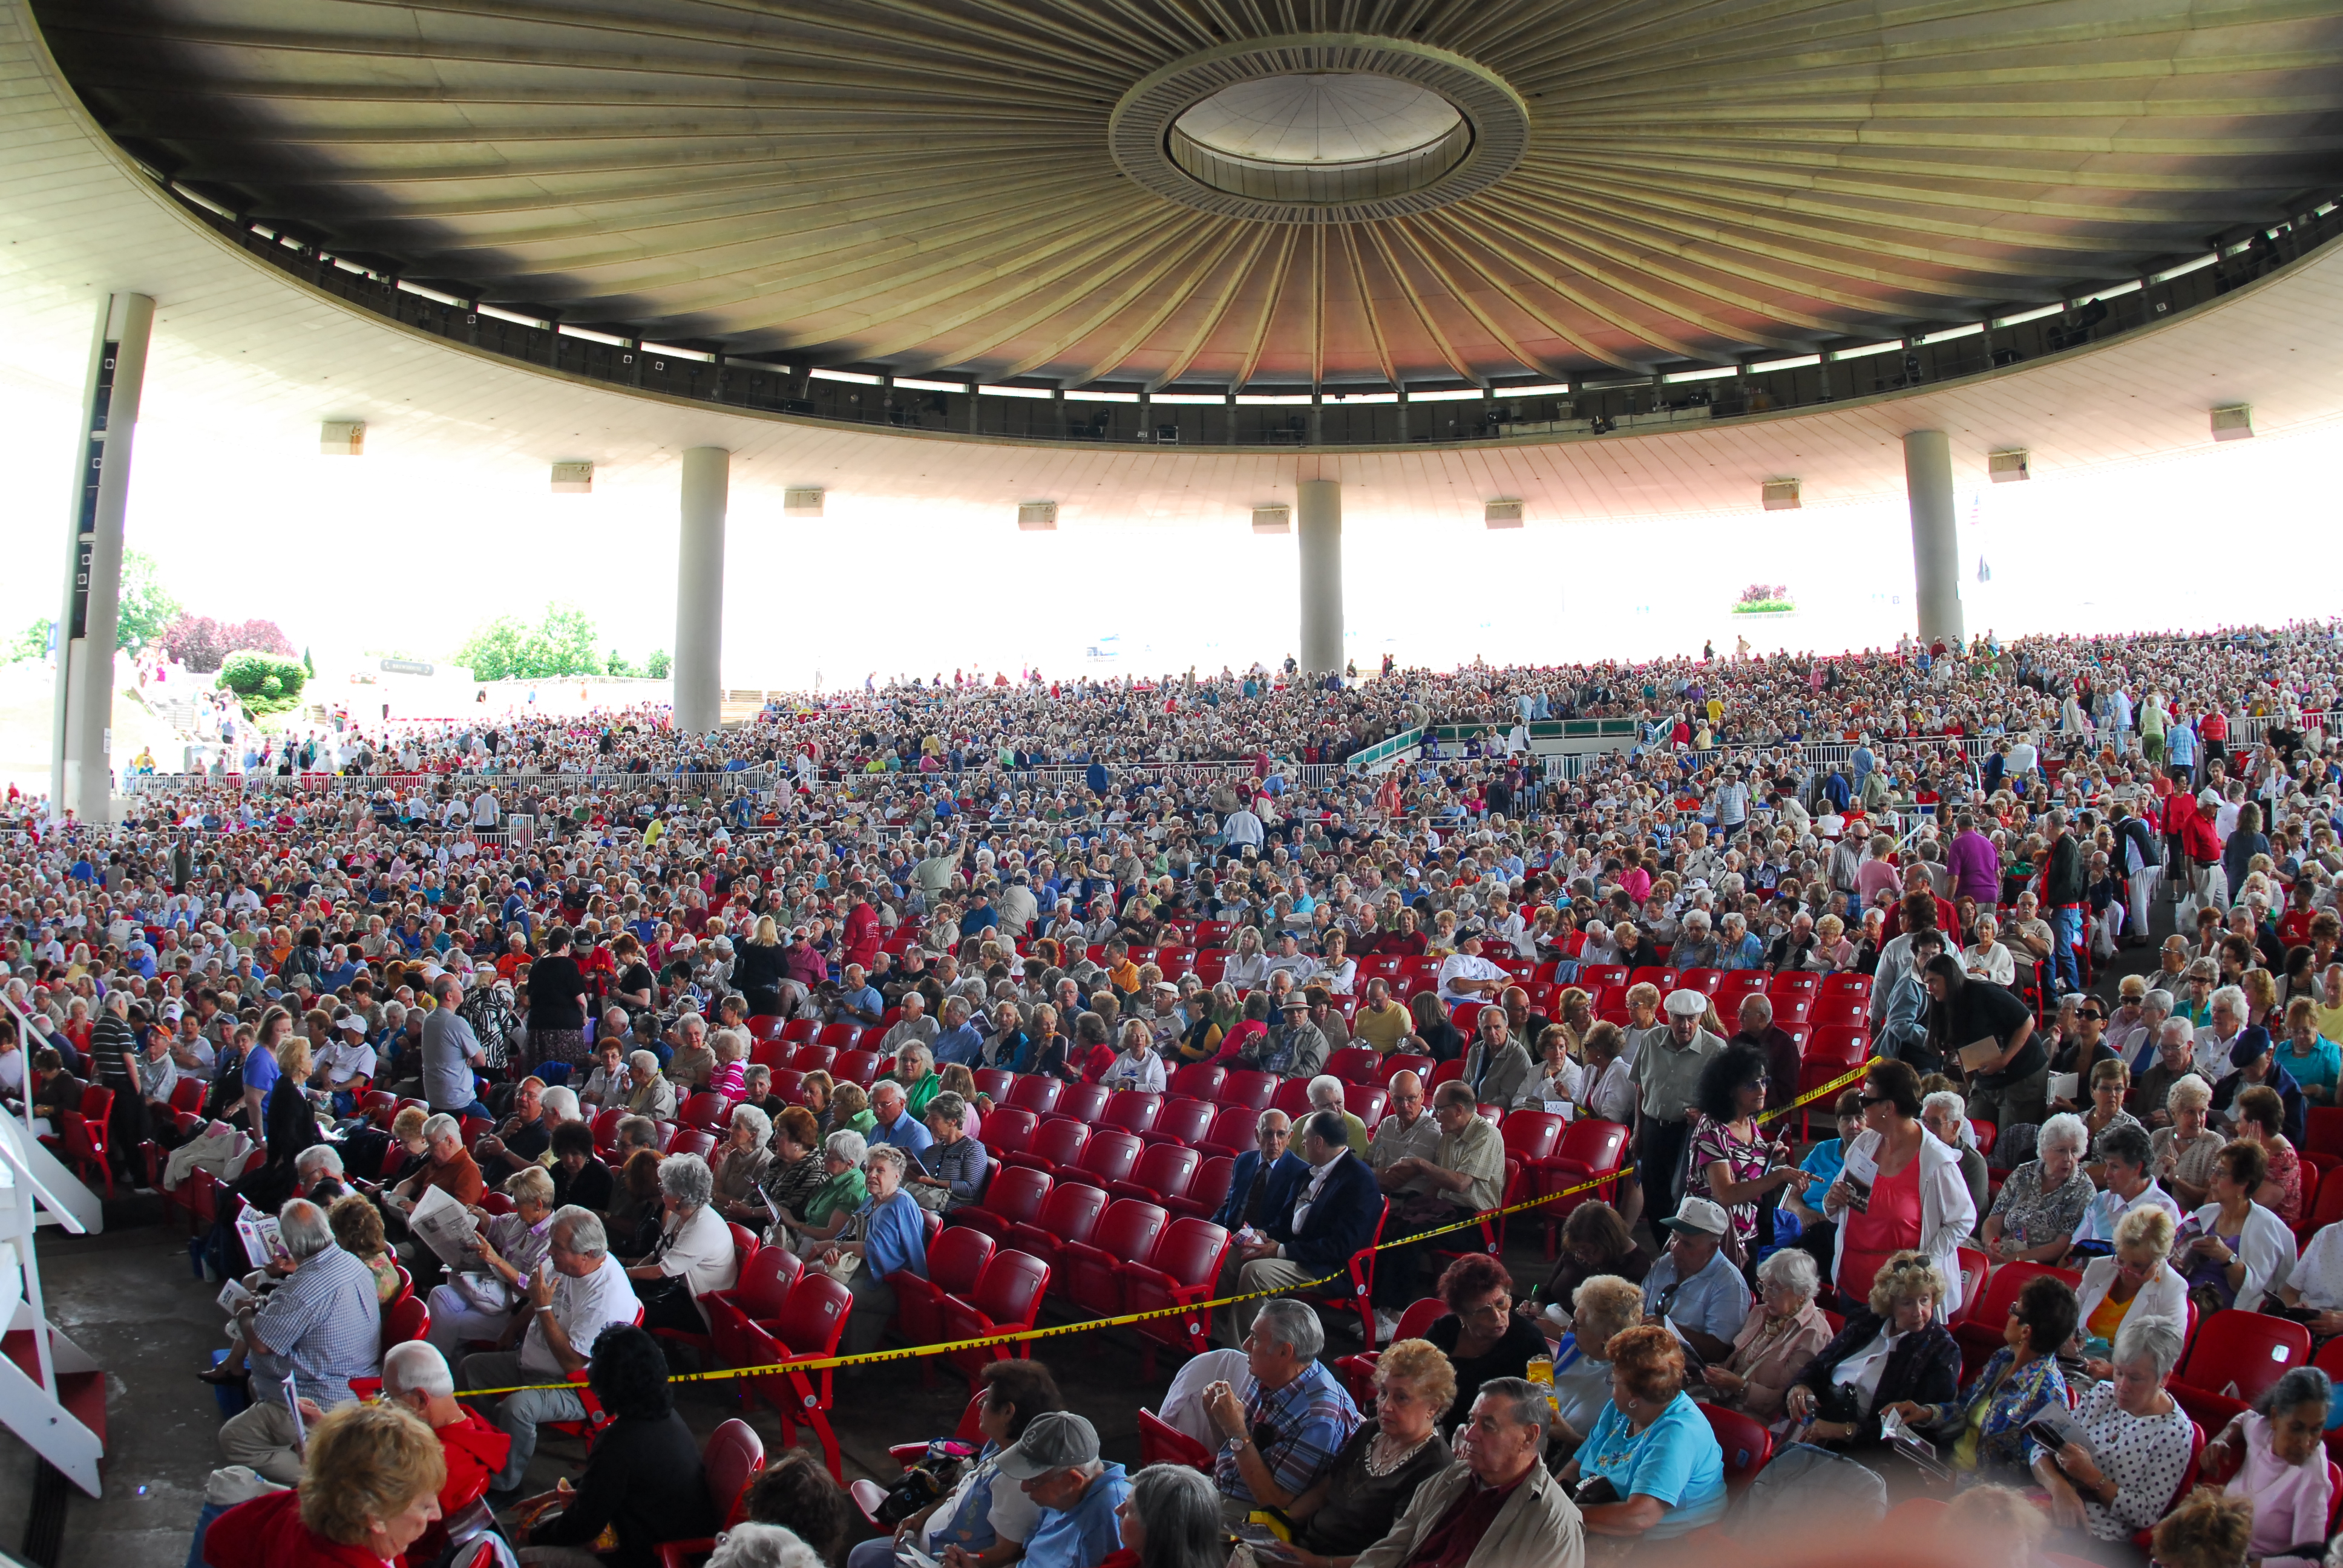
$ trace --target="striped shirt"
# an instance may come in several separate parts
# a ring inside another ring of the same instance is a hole
[[[1363,1420],[1345,1389],[1322,1363],[1312,1362],[1289,1383],[1272,1392],[1255,1385],[1245,1400],[1246,1426],[1276,1484],[1291,1496],[1301,1496],[1326,1472]],[[1224,1444],[1215,1464],[1215,1479],[1223,1496],[1249,1503],[1255,1501],[1237,1465],[1234,1444]]]
[[[252,1355],[254,1369],[263,1381],[293,1382],[297,1393],[327,1410],[350,1400],[349,1379],[378,1375],[381,1324],[374,1272],[356,1256],[337,1246],[330,1246],[301,1262],[267,1297],[253,1321],[254,1335],[270,1352]]]

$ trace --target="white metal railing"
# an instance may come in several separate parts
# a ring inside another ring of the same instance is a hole
[[[59,1375],[97,1372],[96,1363],[48,1322],[40,1279],[35,1239],[36,1217],[43,1214],[76,1236],[99,1229],[99,1222],[85,1222],[81,1213],[96,1207],[96,1200],[15,1119],[0,1117],[0,1181],[6,1188],[5,1244],[15,1252],[16,1287],[5,1305],[5,1332],[29,1332],[35,1348],[35,1375],[28,1376],[13,1357],[0,1355],[0,1422],[91,1497],[101,1495],[102,1440],[66,1408],[60,1394]]]

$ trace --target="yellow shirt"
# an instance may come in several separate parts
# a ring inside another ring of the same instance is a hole
[[[1362,1007],[1352,1022],[1352,1032],[1354,1040],[1382,1054],[1390,1054],[1410,1030],[1413,1020],[1407,1009],[1394,1001],[1379,1010],[1371,1007]]]

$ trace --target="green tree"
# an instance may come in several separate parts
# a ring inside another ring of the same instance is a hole
[[[673,661],[666,649],[654,649],[646,660],[646,674],[652,678],[667,678],[671,673]]]
[[[46,658],[53,622],[50,618],[44,617],[35,619],[6,648],[5,662],[12,663]]]
[[[509,678],[519,674],[518,665],[521,649],[530,633],[518,617],[507,613],[479,626],[454,655],[454,663],[470,667],[475,679],[484,681]]]
[[[606,665],[607,674],[614,678],[625,678],[632,676],[635,672],[630,663],[618,648],[613,648],[608,650]]]
[[[307,677],[299,660],[273,652],[247,649],[230,654],[221,666],[217,684],[244,699],[246,708],[256,716],[288,710],[297,707]]]
[[[182,606],[162,587],[155,560],[142,552],[126,550],[123,558],[118,613],[117,647],[119,650],[137,653],[160,639],[163,632],[180,614]]]
[[[477,680],[510,678],[542,679],[604,673],[605,660],[598,651],[598,631],[593,620],[574,605],[548,604],[539,623],[533,628],[509,614],[482,624],[455,654],[455,662],[470,666]]]
[[[311,649],[305,645],[302,656],[302,661],[306,674],[313,679],[317,671]]]

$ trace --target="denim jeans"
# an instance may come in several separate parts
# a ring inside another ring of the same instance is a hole
[[[2056,937],[2051,959],[2054,977],[2064,991],[2078,991],[2082,986],[2076,949],[2083,939],[2082,910],[2078,908],[2061,908],[2051,910],[2051,921]]]

